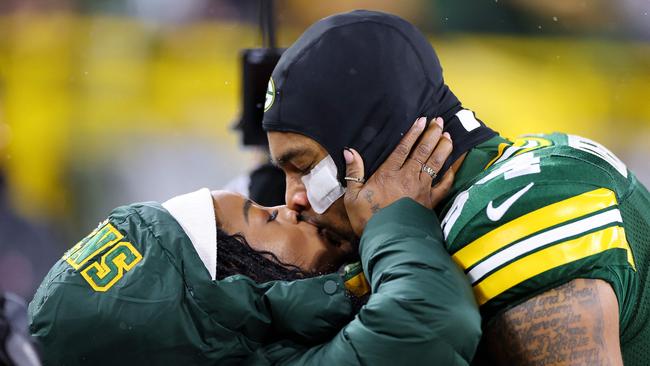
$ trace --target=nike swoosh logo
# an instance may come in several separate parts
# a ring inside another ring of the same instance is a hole
[[[486,211],[487,215],[489,219],[496,222],[501,219],[510,207],[531,188],[535,184],[532,182],[520,190],[510,197],[500,205],[496,207],[493,207],[493,201],[489,201]]]

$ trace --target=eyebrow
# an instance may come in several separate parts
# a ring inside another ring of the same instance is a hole
[[[292,149],[288,149],[290,150],[284,152],[279,158],[275,159],[272,158],[271,161],[272,164],[277,167],[281,167],[291,160],[298,156],[302,155],[308,152],[308,150],[304,148],[294,148]]]
[[[246,224],[248,225],[249,221],[249,212],[251,207],[253,203],[250,199],[248,199],[244,202],[243,207],[243,213]]]

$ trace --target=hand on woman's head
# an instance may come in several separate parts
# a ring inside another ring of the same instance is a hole
[[[438,184],[432,187],[432,181],[452,152],[452,141],[448,134],[443,132],[443,122],[441,118],[435,118],[426,128],[426,121],[424,117],[418,119],[404,136],[398,145],[388,158],[370,178],[363,180],[364,169],[363,160],[357,151],[350,149],[343,151],[346,161],[348,186],[344,197],[346,210],[352,227],[357,235],[361,236],[366,224],[373,214],[401,198],[408,197],[430,209],[434,208],[447,194],[453,184],[453,171],[449,170]]]

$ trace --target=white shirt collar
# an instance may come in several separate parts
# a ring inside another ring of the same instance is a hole
[[[186,234],[190,239],[198,255],[209,272],[212,279],[216,280],[217,248],[217,235],[213,199],[210,190],[205,187],[194,192],[177,196],[163,203],[162,206],[170,213],[183,229]]]

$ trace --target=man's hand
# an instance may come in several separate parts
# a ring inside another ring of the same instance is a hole
[[[437,185],[431,187],[433,176],[426,171],[424,167],[429,167],[435,172],[439,172],[452,150],[452,142],[448,133],[442,133],[443,120],[437,117],[425,130],[426,119],[421,116],[404,136],[398,145],[388,158],[379,168],[365,183],[348,180],[347,188],[344,199],[347,213],[353,229],[357,235],[361,236],[366,224],[373,214],[401,198],[409,197],[431,210],[448,192],[453,182],[453,173],[451,168]],[[364,169],[363,161],[360,155],[354,149],[347,149],[343,152],[347,166],[346,177],[359,178],[363,177]]]

